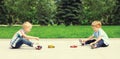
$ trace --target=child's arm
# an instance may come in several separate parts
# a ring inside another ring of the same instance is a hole
[[[96,40],[96,41],[90,44],[90,45],[98,43],[102,38],[100,35]]]
[[[91,36],[87,39],[89,40],[93,40],[91,39],[95,36]]]
[[[86,40],[85,41],[91,40],[94,36],[91,36]]]
[[[24,38],[29,39],[34,39],[39,40],[39,38],[37,37],[29,36],[24,33],[21,33]]]
[[[100,35],[96,40],[95,43],[99,42],[102,38]]]
[[[22,36],[28,39],[33,39],[40,40],[38,39],[40,38],[31,36],[25,35]]]

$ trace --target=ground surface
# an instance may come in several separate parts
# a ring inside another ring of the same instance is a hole
[[[9,49],[9,44],[10,40],[6,39],[8,40],[0,39],[0,58],[3,59],[84,59],[82,58],[87,59],[120,59],[120,39],[118,38],[111,38],[110,41],[110,46],[106,48],[90,49],[90,47],[88,46],[83,46],[85,47],[79,46],[80,45],[78,41],[78,39],[48,39],[40,40],[41,45],[43,46],[42,50],[36,50],[33,48],[29,47],[25,45],[22,46],[21,49]],[[54,44],[55,46],[55,48],[47,48],[49,44]],[[78,47],[79,48],[70,48],[70,45],[78,45]]]

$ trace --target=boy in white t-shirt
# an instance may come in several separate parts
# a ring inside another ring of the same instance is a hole
[[[29,40],[32,39],[34,39],[39,41],[39,38],[37,37],[29,36],[25,34],[29,32],[30,32],[31,28],[32,28],[32,24],[28,22],[24,22],[22,26],[22,29],[21,29],[15,33],[10,43],[11,48],[14,49],[20,48],[23,44],[25,44],[31,47],[35,47],[36,49],[40,49],[42,47],[38,44],[40,43],[33,43]]]
[[[92,49],[100,47],[107,47],[109,44],[108,39],[109,41],[109,39],[107,35],[101,27],[102,25],[100,21],[93,21],[92,24],[92,28],[94,31],[94,33],[86,40],[79,40],[82,45],[89,44],[90,44],[90,45]],[[95,36],[96,40],[92,38],[94,38]]]

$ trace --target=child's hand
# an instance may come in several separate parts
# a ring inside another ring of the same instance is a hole
[[[88,40],[83,40],[83,44],[84,43]]]
[[[97,44],[94,42],[89,45],[92,45]]]
[[[34,38],[39,41],[40,38],[38,37]]]

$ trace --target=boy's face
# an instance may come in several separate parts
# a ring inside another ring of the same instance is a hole
[[[98,25],[92,25],[92,28],[96,33],[99,29]]]
[[[30,32],[32,27],[25,27],[24,29],[26,33]]]

